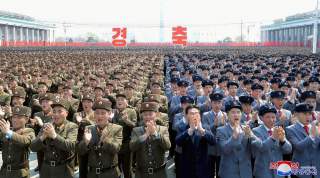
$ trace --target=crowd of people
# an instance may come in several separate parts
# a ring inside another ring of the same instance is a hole
[[[30,150],[37,153],[38,169],[41,178],[72,178],[77,168],[80,178],[164,178],[168,177],[166,169],[168,161],[173,160],[175,164],[175,177],[180,178],[274,178],[280,176],[276,169],[269,166],[280,161],[291,161],[299,164],[299,168],[310,167],[309,175],[298,174],[293,176],[306,178],[317,177],[316,170],[320,168],[320,138],[319,134],[320,108],[320,61],[318,55],[312,55],[304,48],[165,48],[89,49],[71,48],[67,49],[45,48],[3,49],[0,54],[0,137],[3,163],[0,172],[0,178],[17,177],[30,177],[29,162]]]

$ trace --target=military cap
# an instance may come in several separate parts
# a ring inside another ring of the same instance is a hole
[[[94,89],[94,90],[99,89],[103,91],[105,90],[105,87],[102,85],[97,85]]]
[[[267,113],[272,113],[276,114],[277,112],[276,108],[272,105],[270,104],[265,104],[261,106],[260,107],[258,112],[259,116],[262,116],[266,114]]]
[[[224,65],[225,70],[227,68],[232,68],[232,64],[228,64]]]
[[[52,93],[46,93],[45,95],[40,97],[39,100],[40,102],[44,100],[46,100],[53,101],[54,97]]]
[[[208,86],[212,86],[215,84],[210,80],[203,80],[202,83],[202,87]]]
[[[303,87],[307,87],[311,84],[307,81],[304,81],[303,83]]]
[[[198,75],[194,75],[192,76],[193,82],[198,81],[202,81],[202,77]]]
[[[286,81],[282,81],[281,83],[280,81],[279,88],[286,87],[290,88],[291,87],[289,83]]]
[[[232,109],[234,108],[238,108],[238,109],[242,110],[241,103],[237,100],[232,100],[228,102],[225,104],[225,111],[228,112]]]
[[[305,91],[301,94],[301,98],[300,96],[301,100],[304,100],[302,101],[306,100],[307,98],[311,98],[316,99],[316,92],[312,91]]]
[[[280,83],[281,81],[281,79],[277,77],[275,77],[271,79],[270,82],[271,84]]]
[[[221,83],[225,82],[229,80],[228,77],[224,76],[220,77],[218,80],[218,84]]]
[[[210,70],[209,66],[203,66],[202,69],[202,71],[206,70]]]
[[[254,69],[254,74],[260,74],[261,72],[261,70],[257,69],[255,71]]]
[[[148,97],[144,98],[144,102],[153,102],[160,103],[160,95],[153,94],[149,94]]]
[[[106,86],[110,85],[113,86],[113,83],[109,81],[106,81]]]
[[[233,72],[234,71],[230,68],[226,68],[228,69],[225,69],[225,73],[231,72],[232,74]]]
[[[267,70],[268,68],[268,67],[264,65],[262,66],[261,67],[262,70]]]
[[[240,76],[241,74],[241,72],[239,71],[233,71],[233,74],[237,76]]]
[[[251,90],[262,90],[265,88],[263,86],[257,83],[254,83],[253,85],[252,83]]]
[[[111,105],[111,104],[108,100],[104,99],[100,99],[102,100],[96,101],[95,102],[93,106],[93,108],[94,110],[99,109],[103,109],[109,111],[111,111],[112,110]]]
[[[24,89],[25,88],[20,87],[16,88],[16,89],[13,93],[12,97],[26,98],[24,97],[26,97],[26,93]]]
[[[89,100],[93,102],[94,102],[94,98],[96,98],[91,94],[87,94],[83,95],[82,101],[85,100]]]
[[[15,115],[30,117],[31,117],[31,108],[24,106],[15,106],[12,111],[12,114]]]
[[[134,89],[134,84],[129,82],[125,84],[124,88],[126,89],[127,88]]]
[[[211,101],[220,101],[224,98],[223,94],[219,93],[211,93],[209,96]]]
[[[239,101],[242,103],[247,104],[252,104],[252,103],[254,100],[254,98],[250,96],[246,95],[242,95],[239,97]]]
[[[301,113],[302,112],[312,112],[313,108],[314,107],[310,105],[305,103],[300,103],[296,105],[295,108],[295,112]]]
[[[265,76],[261,76],[259,79],[259,81],[268,81],[268,78]]]
[[[216,74],[211,74],[210,77],[211,80],[219,77],[218,76],[217,74]]]
[[[181,80],[177,83],[179,87],[188,87],[189,85],[188,81],[184,80]]]
[[[319,79],[317,77],[313,76],[311,77],[310,77],[308,81],[309,81],[309,83],[315,82],[319,83]]]
[[[43,82],[38,82],[38,86],[43,85],[47,87],[48,87],[47,83]]]
[[[187,103],[194,104],[194,102],[195,102],[193,98],[189,96],[181,96],[180,101],[182,103]]]
[[[236,81],[229,81],[227,84],[227,88],[229,88],[231,86],[237,86],[238,89],[239,85]]]
[[[286,81],[295,81],[296,80],[294,76],[288,76],[286,79]]]
[[[320,77],[320,73],[315,73],[311,76],[317,77],[316,78]]]
[[[92,74],[89,78],[89,80],[97,80],[97,78],[93,75]]]
[[[120,92],[116,94],[116,98],[122,97],[126,99],[127,99],[127,96],[122,92]]]
[[[70,107],[70,103],[65,99],[60,97],[61,96],[56,96],[53,101],[53,104],[51,105],[52,107],[53,108],[57,106],[60,106],[64,108],[68,111]]]
[[[154,102],[143,102],[141,105],[140,113],[141,111],[141,113],[147,111],[151,111],[158,112],[158,104]]]
[[[220,71],[221,76],[222,75],[225,75],[227,73],[225,72],[227,71],[224,70]]]
[[[238,77],[239,82],[240,81],[245,81],[243,80],[248,79],[244,76],[242,75]]]
[[[245,79],[243,82],[244,85],[250,85],[254,83],[252,79]]]
[[[254,80],[256,79],[259,80],[259,77],[257,76],[253,76],[249,79]]]
[[[284,91],[276,90],[278,91],[273,91],[270,93],[270,97],[273,98],[278,98],[283,99],[285,96],[285,92]]]
[[[274,73],[273,76],[273,78],[277,78],[280,79],[280,82],[281,80],[280,77],[281,79],[281,74],[279,73]]]

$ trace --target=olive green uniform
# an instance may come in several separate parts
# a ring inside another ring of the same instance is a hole
[[[36,152],[39,151],[44,151],[44,162],[40,171],[40,177],[51,178],[57,178],[55,177],[64,178],[73,178],[74,174],[74,168],[75,148],[77,136],[78,128],[76,124],[66,120],[61,127],[55,127],[55,129],[57,136],[55,139],[46,139],[42,142],[39,137],[34,140],[31,145],[31,150]],[[40,136],[42,131],[40,131]]]
[[[88,171],[87,178],[118,178],[121,174],[118,165],[118,153],[120,150],[122,142],[122,127],[115,124],[110,123],[100,132],[96,125],[92,125],[87,127],[91,131],[92,137],[90,142],[87,146],[83,140],[79,143],[78,147],[80,156],[88,154]],[[105,132],[106,136],[104,139],[100,137]]]
[[[136,162],[137,166],[136,171],[136,178],[167,178],[165,167],[166,166],[165,161],[165,153],[171,146],[167,127],[161,126],[157,126],[157,135],[151,136],[144,141],[142,137],[145,133],[145,128],[143,126],[134,128],[132,134],[132,138],[130,142],[130,147],[132,152],[136,154]]]

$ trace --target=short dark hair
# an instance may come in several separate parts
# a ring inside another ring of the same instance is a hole
[[[189,110],[194,109],[196,109],[200,111],[200,108],[197,106],[193,104],[186,107],[186,114],[188,114]]]

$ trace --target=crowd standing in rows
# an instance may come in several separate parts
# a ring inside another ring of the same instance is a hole
[[[292,160],[302,166],[313,166],[320,170],[320,140],[318,126],[320,120],[319,59],[317,55],[311,55],[287,49],[275,53],[270,49],[245,49],[231,50],[223,49],[157,50],[153,49],[115,50],[26,50],[20,51],[11,50],[0,53],[0,116],[0,133],[3,164],[0,171],[0,177],[30,177],[29,156],[30,151],[37,152],[38,170],[42,178],[64,177],[69,178],[74,177],[75,169],[79,169],[79,178],[93,178],[97,177],[116,178],[163,178],[167,177],[167,162],[174,159],[176,178],[248,178],[252,177],[261,178],[278,177],[276,170],[269,169],[271,163],[284,160]],[[300,176],[306,178],[319,176]]]

